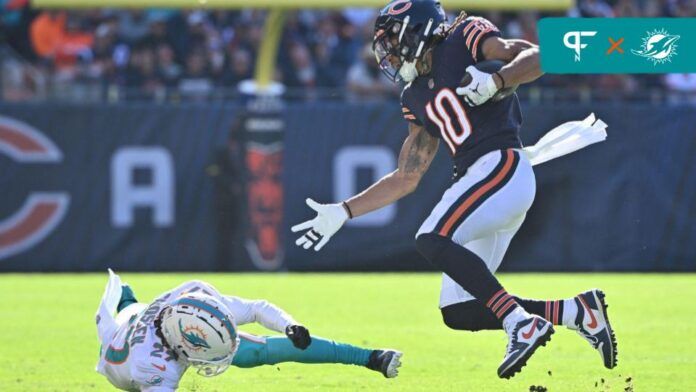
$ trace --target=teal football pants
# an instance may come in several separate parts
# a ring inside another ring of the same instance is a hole
[[[233,367],[247,368],[265,365],[271,365],[283,362],[292,362],[312,364],[321,363],[349,364],[363,366],[367,364],[372,350],[357,347],[313,336],[310,346],[304,350],[297,349],[288,338],[279,336],[275,337],[260,337],[240,332],[240,346],[232,362]]]

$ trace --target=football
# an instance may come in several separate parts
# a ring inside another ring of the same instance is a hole
[[[474,66],[480,71],[488,73],[493,73],[499,71],[506,63],[502,61],[498,60],[486,60],[478,63]],[[510,96],[515,93],[518,85],[506,86],[506,87],[498,91],[491,99],[491,101],[497,102]],[[471,83],[472,79],[471,75],[467,72],[462,79],[459,86],[466,86]]]

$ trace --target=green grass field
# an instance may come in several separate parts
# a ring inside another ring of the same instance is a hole
[[[550,344],[538,351],[521,373],[509,381],[497,379],[496,371],[507,341],[500,331],[470,333],[449,330],[442,324],[438,310],[439,276],[435,274],[138,274],[123,273],[122,278],[132,286],[141,301],[149,301],[156,295],[190,278],[208,280],[224,293],[250,298],[265,298],[285,309],[317,335],[369,347],[390,347],[404,351],[403,366],[397,379],[388,380],[376,373],[354,366],[285,364],[248,369],[231,368],[219,378],[207,379],[188,373],[181,384],[183,390],[206,391],[296,391],[300,390],[433,391],[528,391],[531,385],[543,385],[550,391],[692,391],[696,386],[696,275],[618,274],[502,274],[502,280],[509,291],[530,297],[567,297],[587,288],[602,287],[607,294],[610,315],[619,343],[618,367],[612,371],[603,368],[598,354],[574,332],[559,327]],[[107,278],[105,274],[0,275],[0,312],[4,327],[4,344],[0,346],[0,391],[75,391],[110,390],[110,384],[93,370],[99,353],[93,317]],[[254,326],[243,330],[254,333],[263,333],[261,328]]]

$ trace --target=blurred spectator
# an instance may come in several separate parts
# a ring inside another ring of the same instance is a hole
[[[33,21],[31,28],[32,44],[38,56],[52,63],[59,72],[73,73],[73,67],[80,56],[88,56],[94,41],[93,33],[81,30],[79,17],[61,12],[44,12]]]
[[[578,0],[577,9],[579,16],[584,17],[599,17],[610,18],[615,16],[612,7],[606,2],[602,0]]]
[[[350,23],[359,28],[366,25],[372,28],[373,23],[376,18],[377,14],[377,10],[372,8],[348,8],[343,11],[343,15]]]
[[[30,21],[36,12],[30,8],[28,0],[0,0],[0,43],[5,42],[9,43],[15,51],[29,59],[34,59],[34,57],[28,33],[30,25]]]
[[[239,49],[228,54],[221,79],[221,84],[225,87],[234,87],[243,80],[250,79],[253,77],[252,62],[251,55],[246,49]]]
[[[375,59],[372,49],[371,44],[364,46],[360,59],[349,69],[347,80],[347,87],[351,98],[357,101],[374,100],[382,100],[388,97],[397,97],[399,92],[398,86],[389,80],[381,71]]]
[[[358,56],[360,45],[356,40],[356,29],[345,17],[338,15],[336,21],[338,27],[336,35],[336,45],[331,48],[330,63],[335,74],[332,86],[343,86],[345,83],[345,76],[348,70]]]
[[[0,85],[2,89],[0,96],[0,100],[11,101],[21,101],[30,100],[39,97],[43,94],[45,86],[45,79],[41,73],[30,67],[25,66],[17,59],[7,57],[4,53],[0,52],[0,56],[4,56],[3,60],[0,64]]]
[[[690,17],[695,15],[696,11],[696,3],[692,0],[668,0],[664,2],[664,6],[663,13],[665,16],[676,17]]]
[[[65,25],[67,17],[66,12],[44,12],[32,22],[31,31],[32,45],[37,55],[46,59],[52,59],[56,54],[62,38],[65,33]]]
[[[157,55],[158,73],[164,84],[168,87],[173,87],[178,86],[180,78],[182,74],[182,68],[179,64],[175,62],[175,55],[171,46],[167,44],[162,44],[157,47]]]
[[[289,52],[290,64],[290,70],[289,74],[284,75],[284,80],[288,87],[296,87],[311,88],[315,86],[316,82],[316,73],[309,50],[306,46],[300,43],[296,43],[291,45]]]
[[[134,10],[132,11],[126,11],[118,13],[118,27],[119,25],[118,33],[126,42],[133,43],[138,42],[146,36],[150,28],[150,21],[146,16],[145,11],[139,10]]]
[[[534,43],[538,43],[538,35],[536,26],[539,15],[534,12],[524,12],[507,24],[506,29],[508,32],[507,37],[514,38],[524,39]],[[500,25],[502,23],[496,22],[496,24]]]
[[[2,13],[0,13],[0,20],[3,26],[15,26],[21,23],[21,14],[23,9],[28,6],[29,0],[0,0],[0,10],[2,10]]]
[[[614,15],[617,17],[640,17],[641,13],[640,9],[638,5],[635,1],[629,0],[618,0],[614,8]]]
[[[140,33],[136,35],[132,35],[131,38],[138,38],[132,43],[148,47],[151,49],[163,44],[169,44],[169,40],[167,34],[167,29],[166,20],[163,16],[159,15],[149,20],[145,34],[141,35]]]
[[[212,93],[213,87],[213,82],[209,74],[209,65],[203,51],[196,50],[190,53],[186,61],[186,67],[182,77],[179,82],[178,87],[180,93],[182,97],[192,99],[204,99]]]
[[[158,75],[155,60],[155,53],[146,46],[141,45],[132,51],[129,63],[125,71],[125,84],[128,89],[128,96],[133,97],[141,97],[150,98],[160,94],[163,84]]]
[[[86,65],[85,76],[91,79],[102,79],[113,80],[115,73],[115,65],[113,60],[115,47],[116,32],[113,26],[108,24],[100,24],[95,33],[94,40],[90,56],[85,55]]]
[[[670,102],[675,103],[688,103],[696,106],[696,74],[669,74],[664,77],[664,82],[670,92],[669,97]]]

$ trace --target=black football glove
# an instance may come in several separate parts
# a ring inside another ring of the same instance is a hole
[[[285,332],[287,336],[292,342],[295,347],[304,350],[311,344],[311,337],[309,332],[307,328],[301,325],[291,325],[287,327]]]

